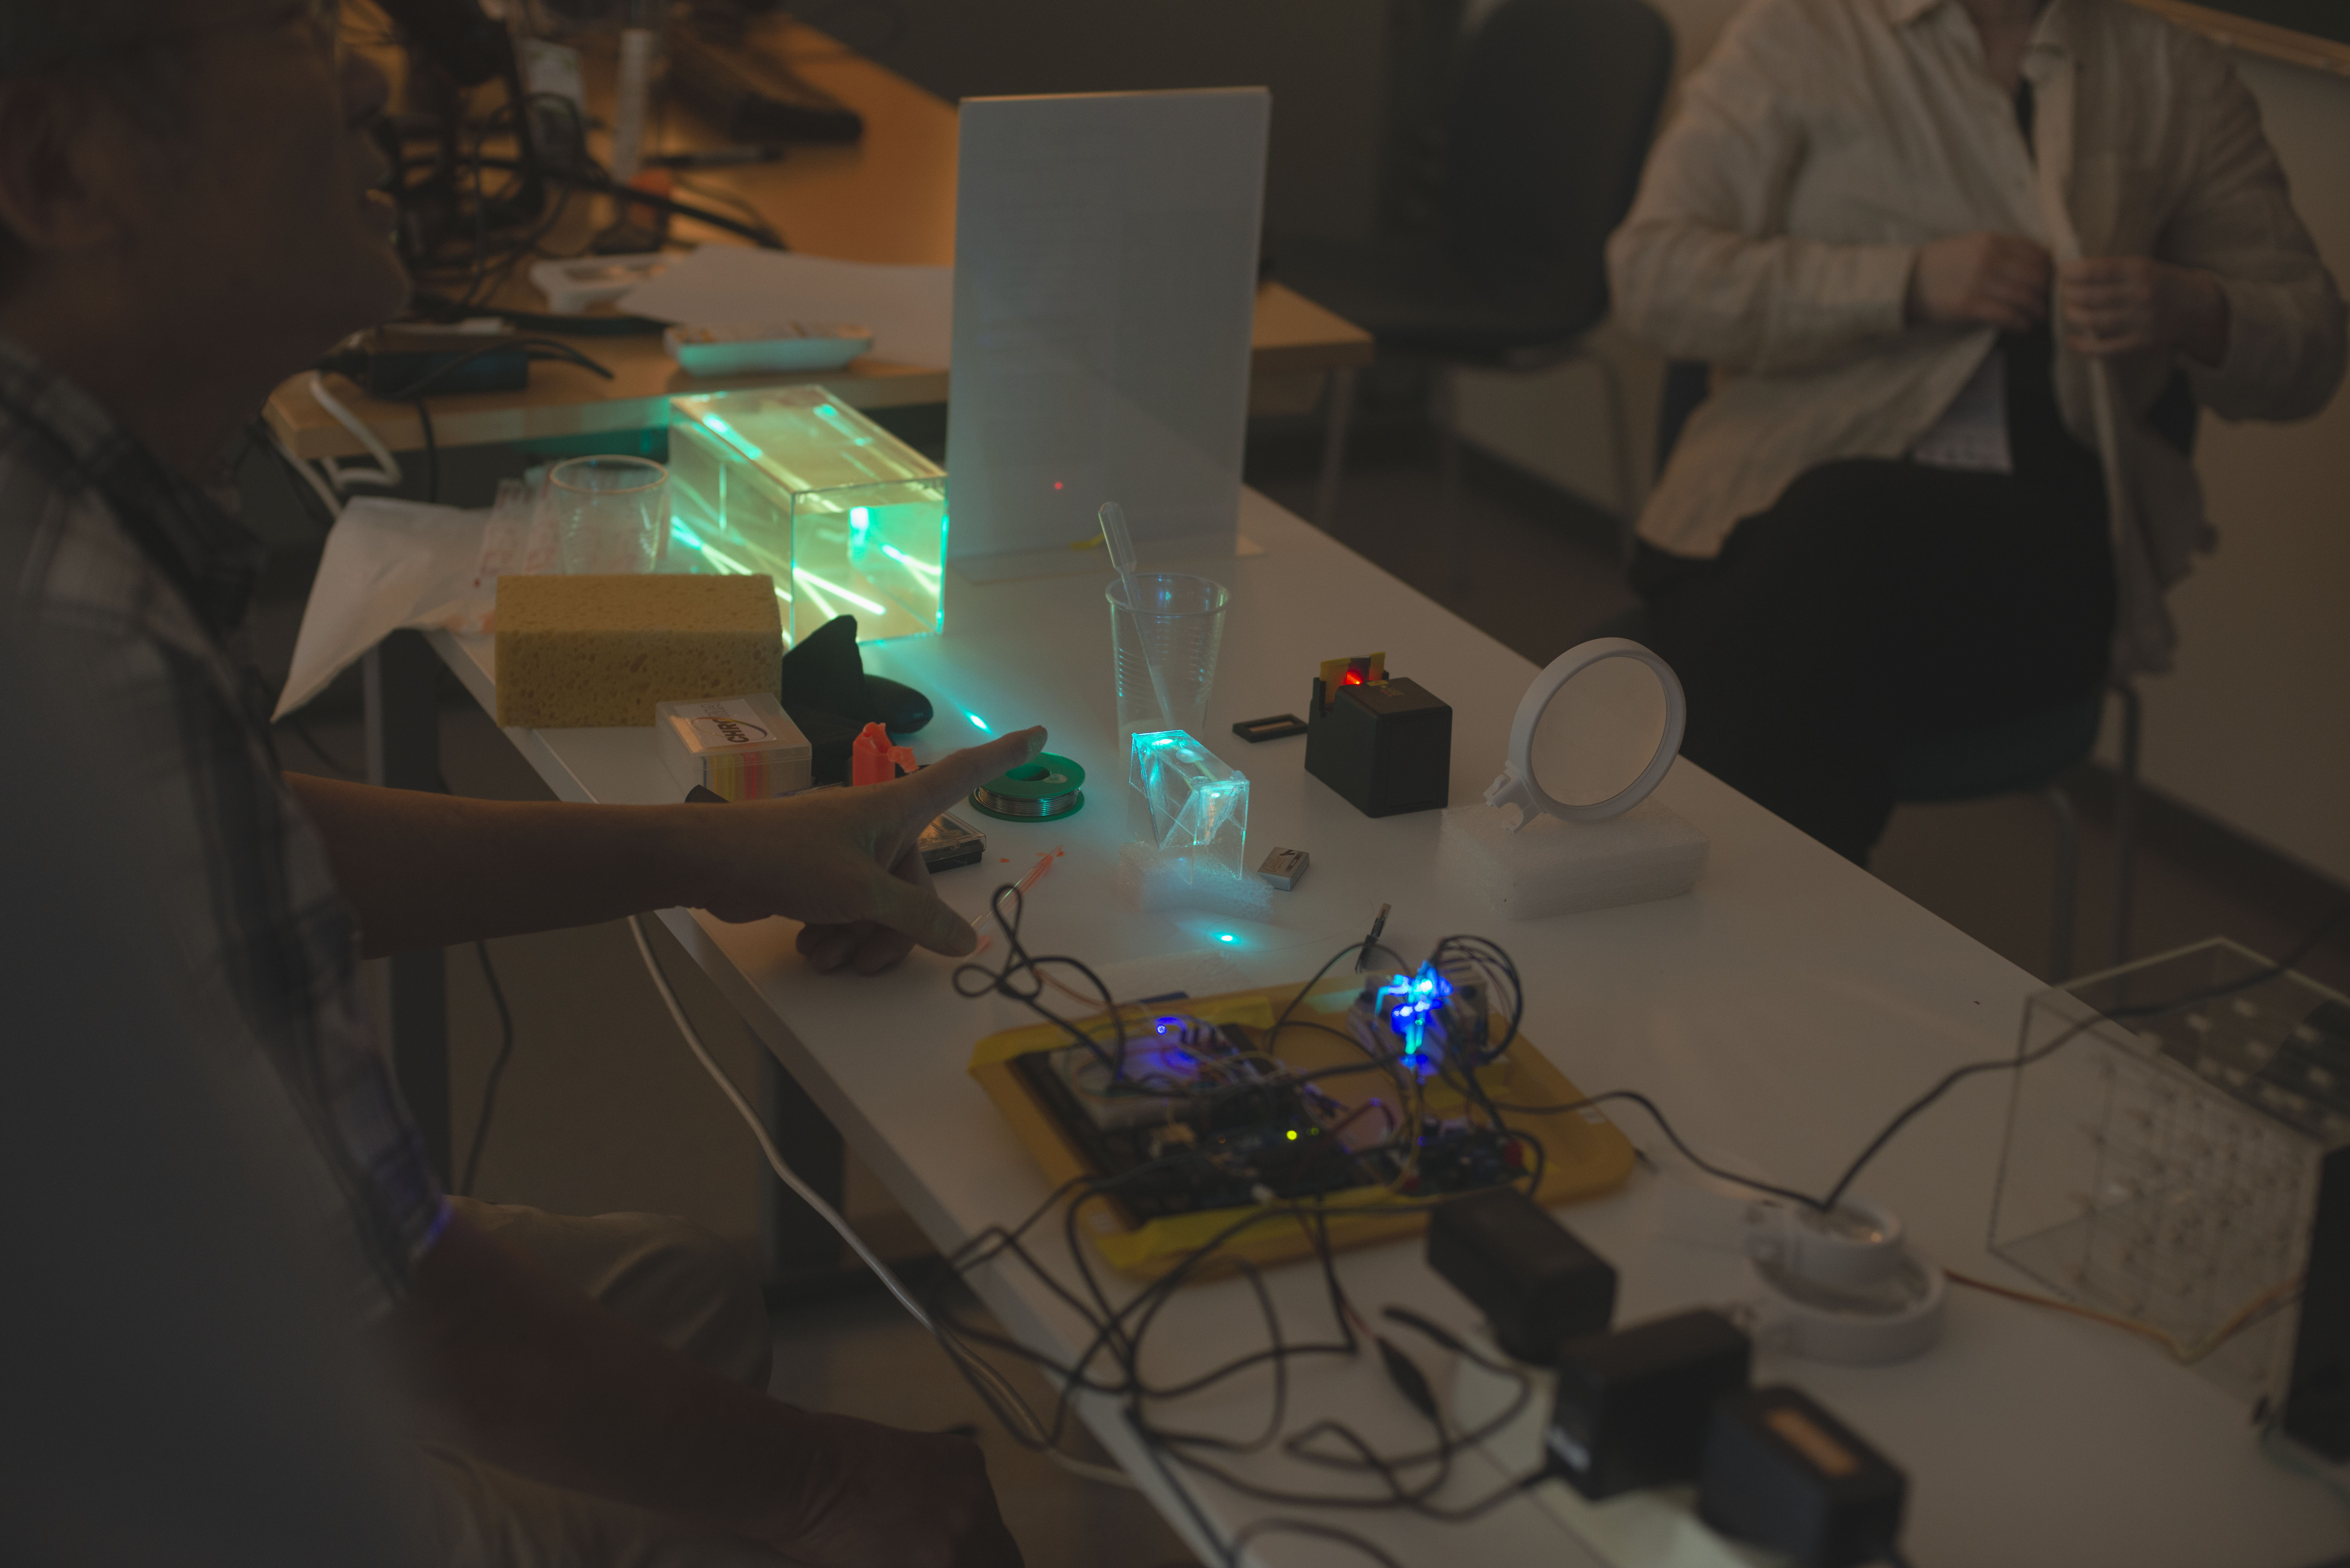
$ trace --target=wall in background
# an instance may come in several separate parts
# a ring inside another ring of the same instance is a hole
[[[2203,421],[2197,458],[2221,545],[2170,597],[2183,637],[2176,672],[2146,681],[2145,778],[2158,790],[2338,882],[2350,877],[2350,394],[2339,394],[2318,418],[2287,426]],[[1566,366],[1543,376],[1465,378],[1461,401],[1464,435],[1489,451],[1607,507],[1626,504],[1611,492],[1599,379],[1586,367]],[[2238,67],[2256,98],[2301,211],[2337,280],[2350,284],[2350,80],[2265,59],[2239,56]],[[1603,328],[1596,345],[1617,362],[1625,382],[1644,474],[1651,470],[1659,357],[1613,328]],[[1654,0],[1677,29],[1681,71],[1699,62],[1741,0]]]
[[[1265,202],[1268,229],[1350,235],[1370,232],[1378,198],[1379,151],[1385,140],[1390,7],[1351,0],[1121,0],[1107,7],[1096,0],[897,0],[871,14],[889,17],[887,25],[868,25],[851,6],[834,23],[827,14],[808,16],[904,77],[942,98],[1264,85],[1274,97]]]

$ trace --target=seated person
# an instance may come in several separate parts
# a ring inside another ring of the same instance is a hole
[[[242,1021],[242,1082],[273,1072],[335,1178],[320,1240],[427,1419],[411,1498],[441,1563],[1016,1565],[975,1443],[794,1409],[764,1397],[769,1327],[755,1289],[710,1238],[645,1216],[574,1221],[444,1198],[371,1035],[358,969],[360,957],[693,905],[732,920],[793,917],[812,964],[876,971],[921,946],[967,953],[973,933],[931,890],[916,846],[920,827],[953,799],[1041,748],[1041,729],[1004,737],[889,784],[722,809],[477,802],[281,775],[242,630],[261,552],[213,493],[228,454],[273,388],[350,333],[394,315],[406,296],[370,125],[386,100],[380,73],[338,50],[332,5],[305,0],[112,0],[112,4],[9,5],[0,26],[0,605],[43,682],[108,722],[123,753],[106,766],[124,793],[123,857],[151,873],[146,888],[197,999]]]
[[[1691,415],[1640,518],[1633,585],[1652,608],[1651,645],[1676,668],[1689,696],[1686,755],[1841,853],[1863,862],[1892,810],[1891,762],[1910,739],[1998,724],[2091,698],[2110,674],[2167,670],[2175,639],[2160,597],[2210,536],[2185,455],[2147,427],[2149,410],[2181,372],[2197,402],[2227,419],[2304,417],[2324,407],[2344,371],[2344,305],[2293,206],[2252,100],[2220,48],[2121,0],[1753,0],[1692,77],[1608,252],[1615,306],[1630,329],[1673,358],[1713,366],[1714,391]]]

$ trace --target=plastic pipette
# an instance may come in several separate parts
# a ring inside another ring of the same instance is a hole
[[[1121,576],[1127,605],[1135,620],[1136,637],[1156,701],[1162,716],[1161,730],[1175,728],[1171,702],[1164,677],[1151,654],[1149,638],[1140,618],[1142,612],[1135,580],[1136,552],[1121,505],[1114,501],[1103,504],[1097,514],[1112,565]]]

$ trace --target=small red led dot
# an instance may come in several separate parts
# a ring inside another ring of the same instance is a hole
[[[1063,483],[1055,481],[1052,487],[1056,491],[1063,490]]]

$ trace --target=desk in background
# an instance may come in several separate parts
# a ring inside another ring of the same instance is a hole
[[[759,46],[781,52],[802,76],[865,117],[865,137],[854,145],[792,147],[777,162],[693,171],[694,182],[728,191],[758,210],[797,252],[847,261],[943,266],[953,263],[958,111],[951,105],[804,26],[778,19],[761,27]],[[870,409],[942,403],[947,398],[948,370],[859,359],[844,370],[798,377],[767,375],[702,379],[684,375],[664,351],[658,333],[613,336],[555,334],[614,371],[609,382],[567,364],[537,363],[526,391],[432,397],[433,437],[442,447],[568,441],[664,427],[669,396],[735,387],[819,380],[854,406]],[[1370,362],[1371,336],[1280,285],[1268,282],[1258,290],[1253,335],[1254,396],[1259,401],[1310,402],[1323,379]],[[361,456],[365,449],[309,397],[306,375],[291,378],[270,398],[265,416],[297,457]],[[390,449],[407,452],[423,446],[423,430],[412,405],[373,400],[338,379],[336,393]],[[682,109],[671,109],[671,150],[711,147],[723,140]],[[575,246],[608,217],[608,199],[581,194],[567,236]],[[507,285],[484,310],[544,311],[546,303],[526,281]],[[678,236],[694,238],[697,225],[680,219]],[[715,243],[742,243],[706,230]]]

